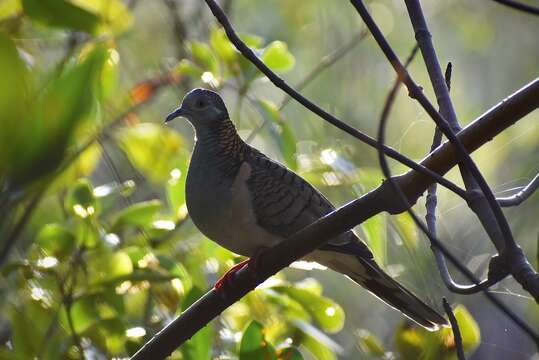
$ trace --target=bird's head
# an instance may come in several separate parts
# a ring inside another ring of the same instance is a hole
[[[183,117],[190,121],[196,129],[200,126],[211,126],[219,123],[229,118],[229,116],[225,105],[218,93],[210,90],[200,88],[196,88],[185,95],[180,106],[167,116],[165,122],[168,122],[178,117]]]

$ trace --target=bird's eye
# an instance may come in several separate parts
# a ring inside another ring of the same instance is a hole
[[[204,100],[200,99],[195,102],[195,107],[198,109],[202,109],[206,106],[206,102]]]

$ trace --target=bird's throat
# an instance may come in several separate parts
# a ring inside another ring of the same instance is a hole
[[[234,125],[228,118],[213,126],[207,126],[196,129],[196,135],[197,139],[193,156],[202,156],[208,165],[213,164],[218,166],[222,166],[235,168],[239,166],[243,160],[248,147],[246,143],[240,138]]]

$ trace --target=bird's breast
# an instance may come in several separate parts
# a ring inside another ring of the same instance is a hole
[[[214,168],[205,166],[193,166],[191,161],[186,183],[186,202],[189,213],[193,221],[199,230],[209,238],[224,247],[236,253],[246,256],[252,255],[257,248],[273,246],[282,239],[269,233],[257,224],[256,217],[252,207],[252,201],[247,184],[247,180],[251,174],[251,168],[247,162],[243,162],[234,176],[230,180],[226,178]]]

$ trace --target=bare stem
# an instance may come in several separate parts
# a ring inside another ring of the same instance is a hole
[[[524,201],[530,197],[539,187],[539,174],[537,174],[529,184],[516,194],[508,197],[497,198],[498,203],[503,207],[508,207],[520,205]]]
[[[458,360],[466,360],[465,356],[462,342],[462,338],[459,326],[456,318],[452,311],[451,307],[445,298],[443,298],[443,305],[447,315],[452,328],[453,334],[457,355]]]

